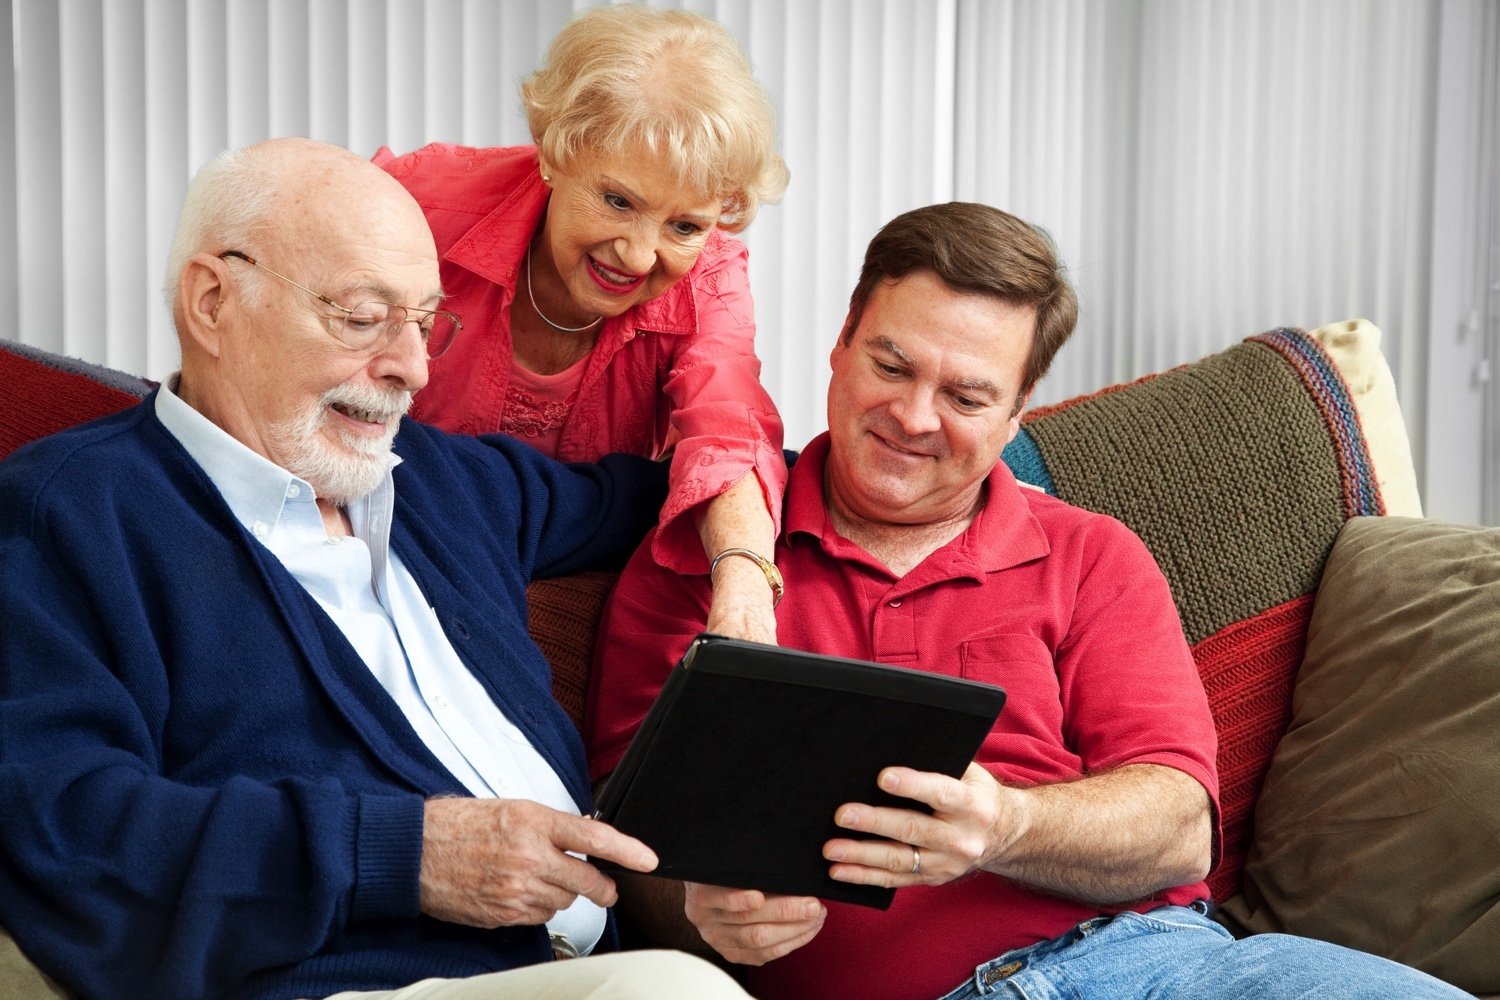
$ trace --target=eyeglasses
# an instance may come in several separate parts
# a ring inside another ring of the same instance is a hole
[[[460,318],[450,311],[418,309],[381,301],[366,301],[347,307],[262,264],[252,256],[237,250],[225,250],[218,255],[220,259],[239,259],[265,271],[307,293],[338,312],[338,327],[329,331],[342,343],[354,351],[375,353],[384,349],[397,338],[407,323],[414,322],[418,324],[428,360],[438,358],[451,346],[462,326]]]

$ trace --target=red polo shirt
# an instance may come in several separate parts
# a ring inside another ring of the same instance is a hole
[[[997,683],[1008,691],[1006,708],[975,758],[1000,780],[1023,785],[1067,780],[1131,763],[1155,763],[1179,769],[1201,782],[1217,807],[1214,724],[1166,582],[1141,540],[1119,522],[1019,486],[1003,463],[989,475],[987,504],[965,531],[900,579],[833,529],[820,488],[829,441],[825,434],[812,442],[792,470],[785,503],[786,528],[775,555],[788,587],[777,612],[778,640],[788,646]],[[887,912],[832,903],[824,928],[813,941],[785,958],[745,972],[755,995],[779,997],[933,997],[952,989],[978,965],[1010,949],[1053,937],[1104,909],[1044,894],[987,873],[942,886],[902,888]],[[671,667],[700,629],[711,597],[706,576],[680,578],[656,564],[644,549],[636,554],[614,591],[600,632],[586,734],[594,779],[612,771]],[[1207,887],[1198,882],[1119,909],[1146,909],[1208,897]]]

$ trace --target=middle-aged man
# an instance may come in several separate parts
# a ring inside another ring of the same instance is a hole
[[[459,324],[443,311],[435,247],[419,206],[393,178],[347,151],[303,140],[275,140],[221,156],[199,172],[184,205],[166,283],[182,351],[182,370],[137,408],[34,444],[0,465],[0,844],[0,920],[44,971],[86,998],[384,997],[400,986],[402,998],[744,996],[709,962],[668,951],[553,961],[558,954],[612,950],[614,884],[581,854],[646,871],[656,860],[646,846],[580,814],[589,801],[581,741],[550,693],[547,665],[525,631],[524,584],[531,577],[624,557],[656,515],[664,485],[646,461],[614,456],[595,466],[563,466],[508,438],[455,438],[401,418]]]
[[[827,433],[811,442],[791,473],[776,558],[788,584],[777,614],[779,640],[786,645],[996,683],[1009,691],[1005,711],[961,780],[895,767],[879,774],[879,786],[932,812],[847,803],[834,819],[853,835],[823,845],[833,879],[901,888],[889,911],[635,876],[621,886],[623,900],[659,939],[710,947],[748,970],[755,995],[774,998],[1093,997],[1446,997],[1465,995],[1411,968],[1320,942],[1273,934],[1236,942],[1205,915],[1216,825],[1215,731],[1167,585],[1143,544],[1119,522],[1020,487],[1000,459],[1033,387],[1073,328],[1077,303],[1047,240],[1025,222],[985,205],[950,204],[918,209],[891,221],[871,242],[841,337],[832,351]],[[703,622],[710,588],[701,577],[674,584],[643,550],[626,567],[603,625],[588,739],[595,778],[611,772],[671,666]]]

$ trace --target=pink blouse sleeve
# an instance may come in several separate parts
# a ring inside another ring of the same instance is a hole
[[[693,517],[682,514],[722,493],[750,471],[757,476],[778,536],[781,528],[781,502],[786,483],[782,422],[772,400],[759,381],[760,362],[754,351],[755,326],[745,247],[738,240],[726,239],[719,244],[719,258],[691,277],[698,314],[698,332],[682,336],[663,390],[672,404],[671,432],[676,441],[671,463],[669,493],[653,543],[652,556],[662,565],[683,573],[705,573],[708,567]]]

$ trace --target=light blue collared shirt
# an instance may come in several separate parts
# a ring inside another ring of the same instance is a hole
[[[242,525],[272,553],[330,616],[438,760],[475,796],[528,799],[577,816],[580,812],[561,780],[518,727],[507,718],[459,658],[411,574],[388,544],[395,497],[391,471],[401,460],[390,454],[385,475],[373,493],[346,506],[354,536],[328,537],[312,486],[242,444],[175,395],[177,373],[165,380],[156,398],[156,416],[210,478]],[[564,936],[581,954],[591,951],[602,933],[606,915],[602,909],[582,896],[547,923],[550,933]]]

